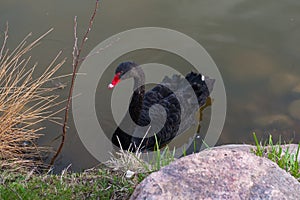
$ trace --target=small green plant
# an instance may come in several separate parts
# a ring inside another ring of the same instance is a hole
[[[269,137],[268,141],[264,143],[264,145],[258,142],[258,140],[255,133],[253,133],[253,135],[256,147],[256,150],[254,150],[254,153],[258,156],[267,158],[278,164],[279,167],[287,171],[299,181],[300,181],[300,174],[298,157],[300,148],[300,142],[297,149],[296,154],[290,152],[289,147],[285,148],[284,150],[281,144],[281,140],[275,145],[273,144],[273,140],[271,134]]]
[[[165,146],[162,152],[159,147],[159,143],[155,134],[154,133],[155,139],[155,143],[156,141],[155,148],[155,153],[151,163],[153,172],[154,171],[157,171],[161,169],[161,167],[169,165],[171,162],[175,160],[175,147],[172,152],[167,145]]]

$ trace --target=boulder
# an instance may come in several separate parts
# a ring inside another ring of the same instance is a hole
[[[130,199],[133,200],[145,199],[150,200],[185,199],[266,199],[300,199],[300,183],[288,173],[266,158],[259,157],[249,151],[254,146],[246,145],[226,145],[221,147],[217,147],[184,157],[175,161],[161,170],[150,175],[138,185]]]

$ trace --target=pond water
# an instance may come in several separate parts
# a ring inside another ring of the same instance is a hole
[[[253,143],[252,132],[256,132],[259,138],[266,139],[270,132],[276,139],[280,134],[283,140],[288,141],[292,139],[297,143],[300,139],[300,46],[300,2],[296,0],[276,1],[241,0],[229,0],[225,1],[209,0],[198,1],[194,0],[181,1],[177,0],[130,0],[126,1],[104,0],[100,4],[98,13],[83,54],[87,54],[100,42],[113,35],[129,29],[140,27],[162,27],[171,29],[184,33],[197,41],[206,49],[217,65],[223,79],[227,96],[227,115],[223,131],[217,144],[238,143]],[[71,55],[73,44],[73,20],[76,15],[78,19],[78,35],[82,35],[86,29],[87,23],[94,7],[94,0],[81,1],[75,0],[30,1],[2,0],[0,4],[0,29],[2,37],[6,21],[9,21],[9,38],[8,47],[12,48],[31,31],[37,37],[52,27],[54,31],[43,40],[41,45],[32,52],[33,59],[39,62],[38,70],[43,71],[43,66],[46,66],[59,50],[63,50],[63,56],[68,57],[68,61],[59,72],[59,74],[71,74]],[[62,169],[72,163],[72,170],[78,170],[94,166],[98,163],[88,152],[82,144],[74,126],[73,120],[71,115],[67,137],[63,151],[56,163],[56,170]],[[169,65],[182,66],[187,62],[165,52],[148,50],[129,53],[120,57],[112,64],[127,60],[133,60],[139,63],[164,63]],[[61,133],[61,126],[46,121],[43,125],[47,127],[45,137],[41,139],[41,144],[58,145],[60,141],[50,142]],[[105,87],[98,86],[100,92],[96,96],[97,115],[105,115],[106,111],[101,109],[101,105],[109,93]],[[68,87],[59,91],[62,100],[67,98]],[[110,75],[106,77],[107,83],[113,78],[114,65],[108,71]],[[203,127],[205,131],[209,122],[208,117],[204,117]],[[69,86],[70,82],[69,78],[59,80]],[[109,127],[111,122],[105,122]],[[209,115],[209,108],[208,110],[205,114]]]

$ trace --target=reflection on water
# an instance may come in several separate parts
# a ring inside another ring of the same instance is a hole
[[[100,42],[112,35],[128,29],[146,26],[153,26],[170,28],[187,34],[203,45],[213,58],[219,68],[224,80],[228,99],[227,118],[223,132],[218,144],[242,142],[247,143],[252,142],[252,132],[265,133],[282,134],[283,138],[288,140],[292,138],[299,142],[300,118],[300,70],[299,66],[300,56],[300,3],[296,0],[281,1],[231,0],[226,1],[208,0],[203,1],[155,0],[151,1],[143,0],[131,0],[126,2],[113,0],[107,0],[102,2],[92,31],[84,53],[87,53]],[[62,49],[68,58],[68,62],[59,73],[64,74],[71,73],[71,54],[73,42],[73,16],[78,15],[78,34],[83,33],[94,4],[94,0],[82,1],[44,1],[28,1],[5,0],[0,2],[0,31],[4,30],[6,21],[9,21],[10,29],[8,46],[12,48],[28,33],[32,32],[37,36],[54,26],[54,31],[43,40],[43,44],[33,52],[33,60],[39,60],[39,67],[46,66],[58,51]],[[67,141],[60,159],[57,163],[59,169],[73,162],[73,169],[77,170],[92,166],[97,163],[88,153],[82,145],[76,133],[72,119],[70,119]],[[133,60],[139,63],[156,62],[170,65],[183,66],[181,70],[186,70],[186,63],[170,55],[145,51],[144,53],[135,53],[123,56],[122,59]],[[61,127],[50,122],[43,124],[49,129],[42,143],[49,145],[49,141],[61,133]],[[106,86],[98,85],[99,93],[96,98],[98,104],[102,103],[108,93]],[[110,81],[115,65],[108,70],[107,84]],[[68,87],[61,90],[61,99],[65,99]],[[63,79],[58,82],[68,83],[68,79]],[[206,126],[204,121],[202,126]]]

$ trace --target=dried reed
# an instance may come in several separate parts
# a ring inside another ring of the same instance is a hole
[[[8,37],[8,25],[4,34],[2,46],[0,48],[0,169],[13,170],[27,169],[34,166],[42,164],[41,160],[43,153],[49,151],[49,147],[40,147],[36,145],[36,141],[41,135],[41,131],[43,128],[39,123],[47,119],[51,119],[58,111],[49,110],[57,105],[55,100],[59,97],[50,93],[56,88],[50,88],[44,87],[46,82],[54,79],[53,74],[64,64],[65,60],[57,61],[61,53],[60,51],[42,74],[37,78],[33,79],[33,74],[37,64],[30,65],[31,61],[30,51],[39,44],[42,38],[52,31],[51,29],[36,40],[28,44],[28,39],[32,34],[26,36],[13,51],[7,49],[6,44]]]

